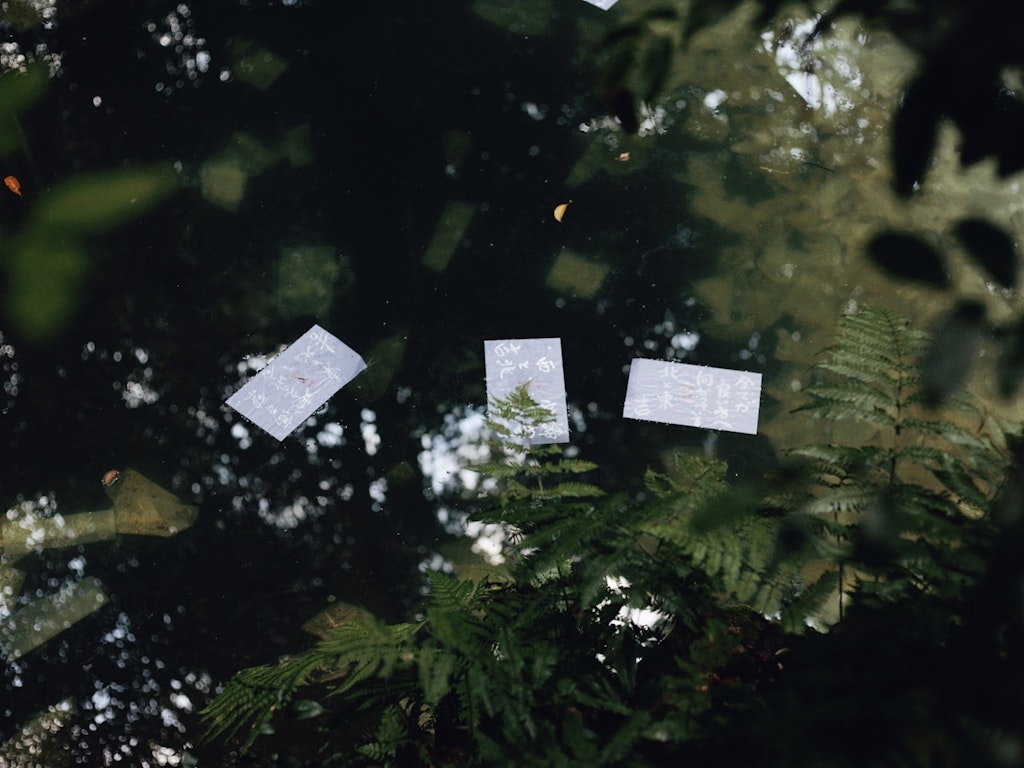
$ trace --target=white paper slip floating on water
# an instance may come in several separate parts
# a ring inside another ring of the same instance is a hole
[[[627,418],[750,434],[756,434],[759,409],[762,376],[758,373],[638,358],[631,363],[623,414]]]
[[[607,10],[611,8],[619,0],[583,0],[586,2],[603,10]]]
[[[489,401],[507,398],[517,387],[527,383],[529,393],[534,401],[551,412],[554,420],[538,425],[505,423],[489,407],[489,418],[510,428],[514,434],[520,435],[524,443],[533,445],[567,442],[569,438],[566,398],[560,340],[556,338],[494,340],[484,341],[487,392]]]
[[[319,326],[315,325],[280,354],[227,400],[226,404],[279,440],[284,439],[343,386],[367,367],[358,353]]]

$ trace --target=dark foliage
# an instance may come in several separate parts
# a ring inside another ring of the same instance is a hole
[[[957,236],[965,246],[969,254],[986,273],[1002,287],[1012,289],[1016,286],[1018,270],[1016,250],[1014,242],[1005,232],[983,219],[969,218],[958,221],[955,231]]]
[[[940,415],[923,411],[916,362],[928,339],[893,313],[865,309],[846,318],[803,411],[824,419],[872,424],[878,431],[869,441],[810,446],[792,453],[798,464],[760,489],[728,487],[724,463],[679,454],[660,472],[647,473],[648,500],[635,504],[572,478],[597,469],[586,461],[565,458],[557,446],[523,448],[516,437],[547,418],[523,389],[492,406],[498,438],[480,471],[497,483],[478,519],[507,526],[507,568],[480,582],[428,573],[429,593],[416,620],[388,625],[354,605],[330,609],[318,644],[304,653],[238,673],[204,714],[213,735],[236,735],[248,746],[286,712],[311,735],[321,722],[324,761],[358,765],[642,766],[676,764],[747,766],[826,765],[830,766],[1021,765],[1024,658],[1020,609],[1024,569],[1015,553],[1024,541],[1024,449],[964,396],[950,397],[958,408]],[[849,604],[829,632],[809,629],[836,600]],[[631,610],[657,610],[656,622],[634,623]]]
[[[949,278],[940,254],[917,237],[896,232],[886,232],[875,236],[869,245],[868,252],[869,256],[875,264],[889,274],[898,278],[943,288],[949,286]]]

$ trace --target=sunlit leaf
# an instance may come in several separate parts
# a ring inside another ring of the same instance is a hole
[[[914,236],[890,231],[876,236],[868,246],[869,257],[877,266],[893,276],[915,282],[928,284],[939,287],[948,287],[949,279],[942,258],[938,252]]]
[[[7,275],[7,295],[4,304],[6,315],[24,337],[35,342],[45,342],[61,330],[72,316],[78,304],[80,284],[89,266],[84,252],[78,245],[38,236],[19,240],[9,251],[4,261]]]
[[[177,180],[170,168],[161,165],[121,169],[77,175],[61,183],[40,197],[33,214],[32,226],[41,232],[56,229],[69,234],[83,236],[99,234],[141,217],[172,193],[177,188]]]
[[[1000,285],[1007,288],[1013,288],[1016,283],[1018,266],[1014,241],[1002,230],[981,218],[972,218],[959,221],[956,226],[956,234],[976,262]]]
[[[942,402],[963,385],[976,360],[985,326],[985,310],[983,305],[972,301],[961,301],[946,317],[933,335],[930,348],[922,363],[921,388],[926,401],[934,403]]]

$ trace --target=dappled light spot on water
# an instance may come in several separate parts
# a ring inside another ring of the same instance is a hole
[[[485,428],[483,408],[457,407],[444,416],[442,429],[437,433],[425,432],[420,438],[421,451],[418,456],[420,470],[429,483],[430,489],[437,497],[449,492],[475,491],[481,479],[479,473],[467,469],[467,465],[486,460],[490,454],[489,449],[483,438]]]
[[[6,343],[2,332],[0,332],[0,379],[2,379],[4,397],[0,411],[0,416],[8,413],[14,405],[22,378],[18,371],[18,365],[15,359],[15,350],[12,344]]]
[[[155,86],[156,90],[168,96],[187,84],[198,85],[199,78],[209,70],[212,58],[211,53],[205,47],[207,41],[196,33],[196,26],[191,7],[184,3],[179,3],[174,11],[163,16],[159,22],[149,21],[145,27],[153,42],[166,51],[165,69],[168,79],[158,82]]]
[[[766,50],[774,53],[779,72],[812,109],[822,109],[827,116],[833,116],[838,110],[849,111],[854,108],[862,78],[856,66],[844,55],[843,50],[846,46],[834,36],[820,36],[809,46],[800,43],[815,27],[817,19],[808,19],[796,24],[791,21],[787,27],[788,39],[782,41],[771,30],[762,34],[761,39]],[[824,63],[820,54],[825,47],[839,52],[829,58],[828,71],[823,73]]]

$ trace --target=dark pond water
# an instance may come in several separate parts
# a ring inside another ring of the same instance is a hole
[[[22,196],[4,195],[0,211],[2,429],[0,495],[4,508],[66,515],[109,506],[100,480],[109,469],[132,467],[200,510],[193,528],[169,538],[125,535],[79,547],[52,549],[18,560],[25,575],[19,606],[85,577],[99,579],[108,602],[40,648],[1,666],[0,743],[36,712],[71,698],[66,754],[76,764],[174,765],[189,751],[204,765],[219,765],[217,747],[200,747],[197,715],[232,672],[308,646],[301,624],[335,599],[361,604],[392,621],[415,609],[426,567],[444,567],[468,500],[458,490],[458,460],[484,404],[484,339],[561,337],[573,435],[570,449],[603,465],[599,483],[639,494],[643,471],[673,446],[719,451],[737,475],[761,471],[776,452],[766,437],[707,433],[621,419],[629,361],[638,355],[758,371],[778,383],[761,401],[765,421],[788,409],[780,400],[807,367],[793,345],[819,350],[839,308],[866,289],[840,271],[852,263],[834,219],[810,225],[805,202],[756,208],[806,192],[846,210],[871,196],[842,173],[841,159],[775,150],[780,132],[737,137],[754,113],[809,109],[779,76],[762,98],[676,72],[669,96],[637,137],[625,137],[606,116],[588,47],[622,18],[576,0],[341,3],[334,1],[70,2],[45,23],[32,23],[28,1],[12,4],[4,21],[0,65],[13,71],[29,60],[45,61],[53,74],[35,105],[14,111],[0,139],[2,174],[19,178]],[[281,443],[243,420],[223,403],[260,364],[317,322],[366,357],[370,368]],[[155,165],[173,168],[175,189],[139,215],[103,219],[113,171]],[[75,274],[63,280],[41,215],[53,190],[79,179],[81,194],[55,207],[85,233],[61,242]],[[812,272],[791,263],[784,249],[815,251]],[[795,147],[814,131],[795,120],[786,134]],[[716,76],[742,82],[751,69],[735,74],[732,59]],[[752,257],[741,249],[761,235],[766,245]],[[562,223],[552,217],[554,206],[572,200]],[[723,279],[737,291],[718,307]],[[882,216],[883,200],[857,220]],[[50,318],[46,333],[25,318]],[[717,106],[728,98],[730,130]],[[710,44],[699,56],[723,58]]]
[[[44,646],[3,665],[0,741],[11,737],[30,716],[66,699],[76,702],[66,730],[72,761],[82,764],[176,764],[185,749],[202,756],[196,714],[232,672],[309,644],[299,625],[334,599],[357,602],[390,619],[406,615],[420,593],[424,564],[438,565],[453,534],[437,514],[461,503],[421,470],[444,462],[450,451],[423,465],[424,446],[457,448],[457,420],[485,404],[482,341],[494,338],[561,336],[576,449],[607,466],[604,482],[631,489],[664,447],[704,438],[620,418],[626,369],[633,354],[682,357],[716,365],[736,364],[740,350],[699,337],[702,310],[686,286],[711,270],[715,232],[685,213],[679,185],[665,180],[684,145],[645,145],[644,162],[626,174],[613,166],[621,137],[605,122],[591,65],[580,57],[582,23],[600,31],[613,21],[581,1],[514,13],[493,2],[490,21],[466,2],[353,4],[298,2],[73,3],[44,25],[5,20],[8,70],[28,59],[47,60],[54,73],[37,104],[17,115],[24,142],[4,158],[4,172],[21,180],[23,197],[5,199],[0,215],[5,233],[28,231],[37,201],[67,178],[157,162],[173,166],[180,188],[149,212],[83,239],[81,276],[54,296],[36,291],[31,302],[68,304],[70,315],[42,336],[26,329],[13,305],[14,269],[7,269],[0,501],[64,515],[108,506],[99,479],[111,468],[132,467],[200,509],[194,527],[172,538],[130,536],[24,557],[20,606],[85,576],[98,578],[109,602]],[[367,357],[371,383],[347,387],[281,444],[222,405],[248,374],[246,355],[273,355],[316,322]],[[552,262],[563,250],[587,254],[602,279],[580,287],[552,284]],[[610,172],[593,173],[569,190],[565,180],[590,146]],[[430,267],[423,257],[459,211],[468,222]],[[573,204],[561,225],[550,212],[569,198]],[[743,450],[751,457],[768,451],[755,440]]]

